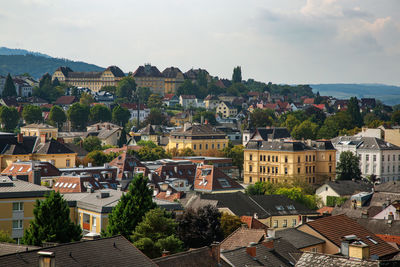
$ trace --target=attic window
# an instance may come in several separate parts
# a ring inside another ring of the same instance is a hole
[[[230,187],[230,185],[228,181],[224,178],[219,178],[218,180],[221,185],[223,188]]]
[[[65,183],[64,186],[65,189],[68,185],[68,183]]]
[[[290,210],[295,210],[295,207],[292,205],[287,205],[287,209]]]
[[[14,167],[13,165],[10,169],[11,172],[14,168]]]
[[[58,182],[53,186],[56,187],[61,183]]]
[[[62,187],[64,183],[62,181],[59,186],[61,188]]]
[[[77,184],[73,184],[72,188],[74,188],[72,189],[76,188]]]
[[[19,172],[22,171],[23,167],[20,167],[18,170]]]
[[[73,184],[71,182],[68,186],[68,188],[71,188]]]
[[[283,211],[284,209],[284,207],[280,205],[276,206],[275,206],[278,211]]]
[[[378,244],[378,242],[374,240],[371,236],[367,236],[366,238],[374,244],[376,244],[374,245]]]

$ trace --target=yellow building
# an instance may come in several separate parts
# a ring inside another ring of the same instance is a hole
[[[162,73],[162,74],[164,78],[164,83],[165,87],[164,90],[164,94],[175,94],[178,88],[183,84],[184,80],[184,76],[180,69],[175,67],[170,67],[165,69]]]
[[[24,230],[28,228],[30,222],[34,217],[33,211],[35,203],[37,199],[43,199],[46,193],[52,191],[46,187],[31,183],[19,180],[12,180],[5,176],[0,176],[0,229],[6,232],[19,244],[23,236]]]
[[[57,128],[47,124],[43,123],[37,123],[39,124],[33,123],[35,124],[30,124],[22,127],[20,128],[20,132],[25,136],[41,136],[44,134],[48,139],[52,138],[57,139],[58,135],[58,130]]]
[[[63,168],[75,166],[76,158],[77,154],[68,148],[62,143],[53,139],[48,139],[43,135],[39,137],[35,136],[24,136],[21,134],[16,135],[14,134],[5,134],[0,135],[0,170],[4,170],[10,163],[17,161],[30,161],[30,160],[51,162],[55,166],[58,168]]]
[[[154,93],[161,95],[159,96],[164,96],[164,94],[165,82],[164,77],[160,71],[154,66],[149,65],[151,64],[146,64],[143,66],[139,66],[138,68],[132,75],[136,83],[138,88],[149,88],[153,94]]]
[[[225,133],[217,130],[212,126],[208,124],[200,125],[186,123],[182,128],[176,131],[171,132],[167,149],[170,150],[174,149],[181,150],[188,148],[192,149],[196,154],[201,156],[206,155],[213,151],[220,150],[228,146],[229,139]]]
[[[88,88],[96,92],[100,91],[103,86],[116,86],[117,84],[125,75],[121,69],[116,66],[110,66],[105,70],[101,72],[76,72],[68,67],[59,67],[54,73],[51,80],[57,79],[61,82],[74,86]]]
[[[181,112],[183,113],[179,113],[174,116],[171,117],[170,122],[176,126],[179,127],[183,127],[185,123],[187,123],[191,121],[191,116],[189,112]]]
[[[311,184],[321,184],[328,180],[335,180],[335,173],[336,151],[330,141],[309,141],[305,143],[298,141],[274,141],[276,142],[250,140],[246,146],[244,153],[244,183],[249,184],[253,184],[259,181],[265,181],[275,183],[293,182],[296,178]]]
[[[237,109],[230,104],[229,102],[224,102],[224,101],[219,103],[216,109],[216,114],[219,114],[222,118],[226,118],[233,117],[237,115]]]

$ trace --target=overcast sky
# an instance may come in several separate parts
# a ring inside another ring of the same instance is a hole
[[[140,65],[148,62],[162,70],[167,67],[175,66],[186,72],[190,68],[205,68],[214,76],[231,78],[233,66],[241,65],[244,79],[251,78],[265,82],[284,83],[336,83],[343,82],[400,84],[400,0],[205,0],[148,0],[144,1],[104,0],[2,0],[0,11],[0,46],[26,49],[60,57],[92,63],[102,66],[117,65],[125,72],[133,71]]]

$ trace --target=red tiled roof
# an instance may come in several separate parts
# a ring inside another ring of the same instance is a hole
[[[379,237],[383,240],[387,242],[393,242],[399,245],[400,245],[400,236],[391,235],[383,234],[377,234],[375,235]]]
[[[122,107],[129,109],[132,109],[137,110],[137,104],[135,103],[122,103],[121,106]],[[146,105],[142,104],[139,104],[139,109],[142,110],[147,108]]]
[[[173,193],[169,195],[167,195],[167,192],[163,192],[165,191],[158,193],[156,196],[157,199],[160,199],[168,201],[173,202],[176,200],[181,199],[184,193],[183,192],[179,192]]]
[[[325,105],[323,104],[317,104],[319,105],[315,104],[313,104],[311,105],[321,110],[324,110],[325,109]]]
[[[349,235],[356,235],[358,239],[359,239],[370,247],[370,251],[371,255],[377,255],[380,257],[398,252],[397,250],[377,236],[362,226],[352,219],[342,214],[342,215],[331,216],[319,219],[314,221],[308,222],[306,224],[329,240],[339,247],[341,246],[341,242],[343,237]],[[367,236],[371,237],[371,238],[377,242],[377,244],[375,244],[368,239]]]
[[[164,100],[171,100],[173,98],[174,94],[165,94],[164,96]]]
[[[244,227],[240,227],[231,234],[221,242],[220,247],[221,250],[230,250],[242,247],[245,247],[249,245],[249,243],[253,242],[258,243],[264,239],[265,235],[265,231],[262,229],[249,229]]]
[[[325,206],[317,210],[318,213],[320,213],[320,215],[323,215],[324,213],[331,214],[333,209],[335,208],[333,207],[331,207]]]
[[[314,104],[314,98],[305,98],[303,102],[305,104]]]
[[[191,184],[192,184],[195,178],[196,166],[196,164],[186,164],[182,165],[178,164],[174,164],[172,165],[163,165],[156,169],[155,172],[162,180],[165,180],[169,175],[169,178],[178,178],[187,179],[190,185]]]
[[[246,223],[249,229],[267,229],[268,227],[260,221],[252,216],[241,216],[240,218],[243,223]]]
[[[85,177],[75,176],[77,177],[69,176],[62,176],[57,179],[55,184],[54,184],[52,189],[63,194],[66,193],[78,193],[87,192],[87,188],[91,188],[95,190],[104,189],[104,187],[97,181],[92,177]],[[86,182],[86,187],[85,185]]]
[[[196,99],[196,96],[194,95],[181,95],[182,99]]]
[[[73,102],[77,102],[77,98],[74,96],[62,96],[58,98],[54,103],[54,104],[59,105],[69,105],[75,103]]]
[[[233,190],[243,190],[242,186],[234,180],[228,176],[218,168],[212,165],[205,165],[197,167],[196,177],[194,183],[194,188],[195,190],[212,192],[210,191]],[[203,171],[208,174],[204,175]]]

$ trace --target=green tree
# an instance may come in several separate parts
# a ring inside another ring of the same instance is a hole
[[[232,160],[233,165],[238,167],[239,172],[239,176],[240,178],[242,173],[244,161],[244,148],[242,145],[238,145],[232,146],[230,143],[230,145],[222,150],[223,154],[224,152],[224,157],[229,158],[233,159]]]
[[[187,95],[194,94],[198,97],[199,87],[195,82],[194,84],[191,80],[187,79],[188,80],[185,80],[183,84],[177,89],[177,95]]]
[[[167,250],[173,254],[182,251],[184,243],[175,236],[177,226],[177,222],[171,217],[171,214],[160,208],[156,208],[148,211],[141,222],[136,227],[131,237],[132,243],[150,258],[160,257],[163,250]],[[151,243],[144,239],[149,239]]]
[[[144,141],[146,140],[141,140],[137,142],[137,145],[141,146],[145,146],[151,148],[155,148],[157,147],[157,143],[156,145],[153,141],[148,140]]]
[[[379,117],[377,116],[373,113],[368,113],[364,115],[363,121],[365,126],[370,127],[369,125],[371,125],[374,121],[379,120]]]
[[[116,86],[103,86],[102,88],[101,86],[101,91],[110,92],[108,93],[115,94],[116,92]]]
[[[218,209],[210,205],[202,207],[195,211],[191,209],[186,209],[182,215],[178,217],[178,226],[177,230],[178,236],[184,243],[187,248],[196,248],[209,245],[215,241],[221,241],[223,238],[223,233],[221,227],[221,221],[220,223],[221,214]]]
[[[137,89],[136,92],[139,98],[140,103],[146,103],[150,96],[152,94],[150,89],[146,87],[141,87]]]
[[[91,94],[84,92],[83,92],[80,97],[80,104],[84,105],[89,106],[93,103],[95,102],[94,98]]]
[[[110,162],[120,154],[120,153],[111,152],[106,154],[102,151],[98,150],[95,150],[88,153],[85,158],[87,162],[91,162],[94,166],[102,166],[106,163]],[[101,148],[104,149],[104,148],[105,147]]]
[[[224,212],[223,212],[221,216],[220,222],[221,224],[221,228],[223,232],[225,238],[227,237],[237,229],[241,227],[242,223],[241,219],[238,216],[229,214]]]
[[[123,126],[128,122],[131,115],[128,109],[125,108],[120,106],[121,105],[118,105],[113,109],[112,114],[112,121],[117,124],[121,126]]]
[[[111,112],[109,108],[103,105],[94,105],[90,110],[90,119],[93,123],[102,122],[107,122],[111,121],[112,117],[112,116]]]
[[[325,112],[318,108],[313,106],[309,106],[305,111],[305,114],[310,121],[320,126],[321,125],[323,124],[326,118]]]
[[[297,126],[302,122],[298,120],[294,115],[290,114],[286,117],[286,119],[282,126],[286,127],[290,132]]]
[[[33,105],[27,105],[23,107],[22,116],[26,123],[28,124],[40,122],[43,120],[42,113],[42,111],[40,107]]]
[[[166,125],[169,123],[167,118],[160,109],[151,108],[149,115],[147,117],[144,122],[145,125],[149,124],[154,125]]]
[[[215,112],[211,111],[201,110],[203,111],[195,112],[195,113],[193,117],[193,121],[196,122],[201,123],[201,117],[205,118],[204,119],[204,122],[206,119],[208,123],[212,125],[216,125],[218,124],[215,117]]]
[[[315,139],[318,132],[318,125],[308,120],[305,120],[300,124],[296,126],[295,127],[291,133],[292,137],[295,139],[299,140],[304,138],[305,139]]]
[[[9,233],[3,230],[0,230],[0,242],[11,243],[15,243],[14,239],[11,237]]]
[[[17,94],[15,86],[11,76],[10,73],[8,73],[4,86],[2,94],[2,97],[8,97],[17,96]]]
[[[307,195],[301,188],[297,187],[288,188],[286,187],[282,187],[278,189],[277,189],[275,193],[276,194],[280,195],[284,195],[290,199],[298,203],[302,204],[311,209],[317,209],[318,205],[318,198],[314,195]]]
[[[52,102],[62,95],[64,95],[67,85],[63,84],[57,85],[58,86],[53,85],[52,81],[52,77],[47,73],[46,74],[42,76],[39,82],[39,86],[34,88],[33,89],[33,95],[42,98],[51,102]]]
[[[2,106],[0,108],[0,121],[4,130],[9,132],[13,132],[16,127],[17,127],[19,119],[19,114],[16,108],[12,107]]]
[[[391,122],[395,125],[399,125],[400,123],[400,111],[394,111],[392,114],[391,118]]]
[[[246,194],[251,195],[259,195],[270,194],[274,194],[278,187],[278,185],[268,182],[256,182],[255,184],[247,186],[246,190]]]
[[[273,110],[267,109],[260,109],[256,108],[251,114],[250,112],[250,126],[253,128],[261,127],[272,126],[273,122],[274,122],[275,116]]]
[[[127,143],[127,134],[124,127],[123,129],[122,127],[121,134],[121,135],[119,139],[118,140],[118,147],[121,147]]]
[[[71,122],[73,128],[76,129],[82,130],[85,128],[86,124],[88,121],[90,110],[88,106],[80,104],[81,103],[75,103],[71,105],[72,106],[68,109],[67,114],[68,118]]]
[[[241,83],[242,81],[242,77],[241,68],[242,67],[238,66],[234,68],[233,71],[232,79],[232,83]]]
[[[53,80],[52,85],[54,87],[61,85],[60,84],[60,83],[57,77]]]
[[[147,102],[147,106],[150,108],[156,108],[158,109],[162,107],[162,99],[160,95],[156,94],[151,94],[148,99]]]
[[[83,147],[86,151],[90,152],[96,150],[101,150],[101,140],[96,136],[89,136],[83,140]]]
[[[348,104],[347,108],[347,112],[350,116],[351,117],[351,121],[354,126],[361,127],[363,124],[362,115],[361,117],[360,109],[357,97],[351,97]]]
[[[51,191],[44,200],[37,200],[33,211],[34,215],[34,219],[32,220],[28,229],[26,229],[23,238],[23,243],[30,245],[41,246],[43,242],[52,242],[67,243],[73,241],[79,241],[81,238],[81,231],[80,227],[72,222],[69,215],[70,211],[67,203],[59,192]]]
[[[132,98],[132,94],[136,89],[136,84],[132,76],[126,76],[119,81],[116,88],[116,94],[117,98],[125,98],[130,99]]]
[[[50,110],[49,117],[50,121],[60,129],[65,121],[66,121],[66,115],[64,111],[61,107],[54,105]]]
[[[359,162],[360,158],[356,155],[354,154],[350,151],[345,151],[340,154],[340,155],[336,170],[338,180],[348,180],[357,179],[355,180],[361,179],[361,171],[359,166]]]
[[[156,205],[152,199],[152,190],[147,185],[148,180],[141,174],[136,174],[131,182],[129,186],[128,192],[122,195],[117,205],[113,208],[112,212],[109,216],[109,220],[107,228],[103,233],[104,236],[112,236],[120,234],[124,236],[125,238],[130,239],[132,232],[142,220],[144,215],[150,210],[156,207]]]
[[[165,158],[169,158],[169,157],[163,148],[159,146],[157,146],[154,148],[152,148],[148,146],[143,146],[136,154],[136,156],[142,161],[152,161]]]

